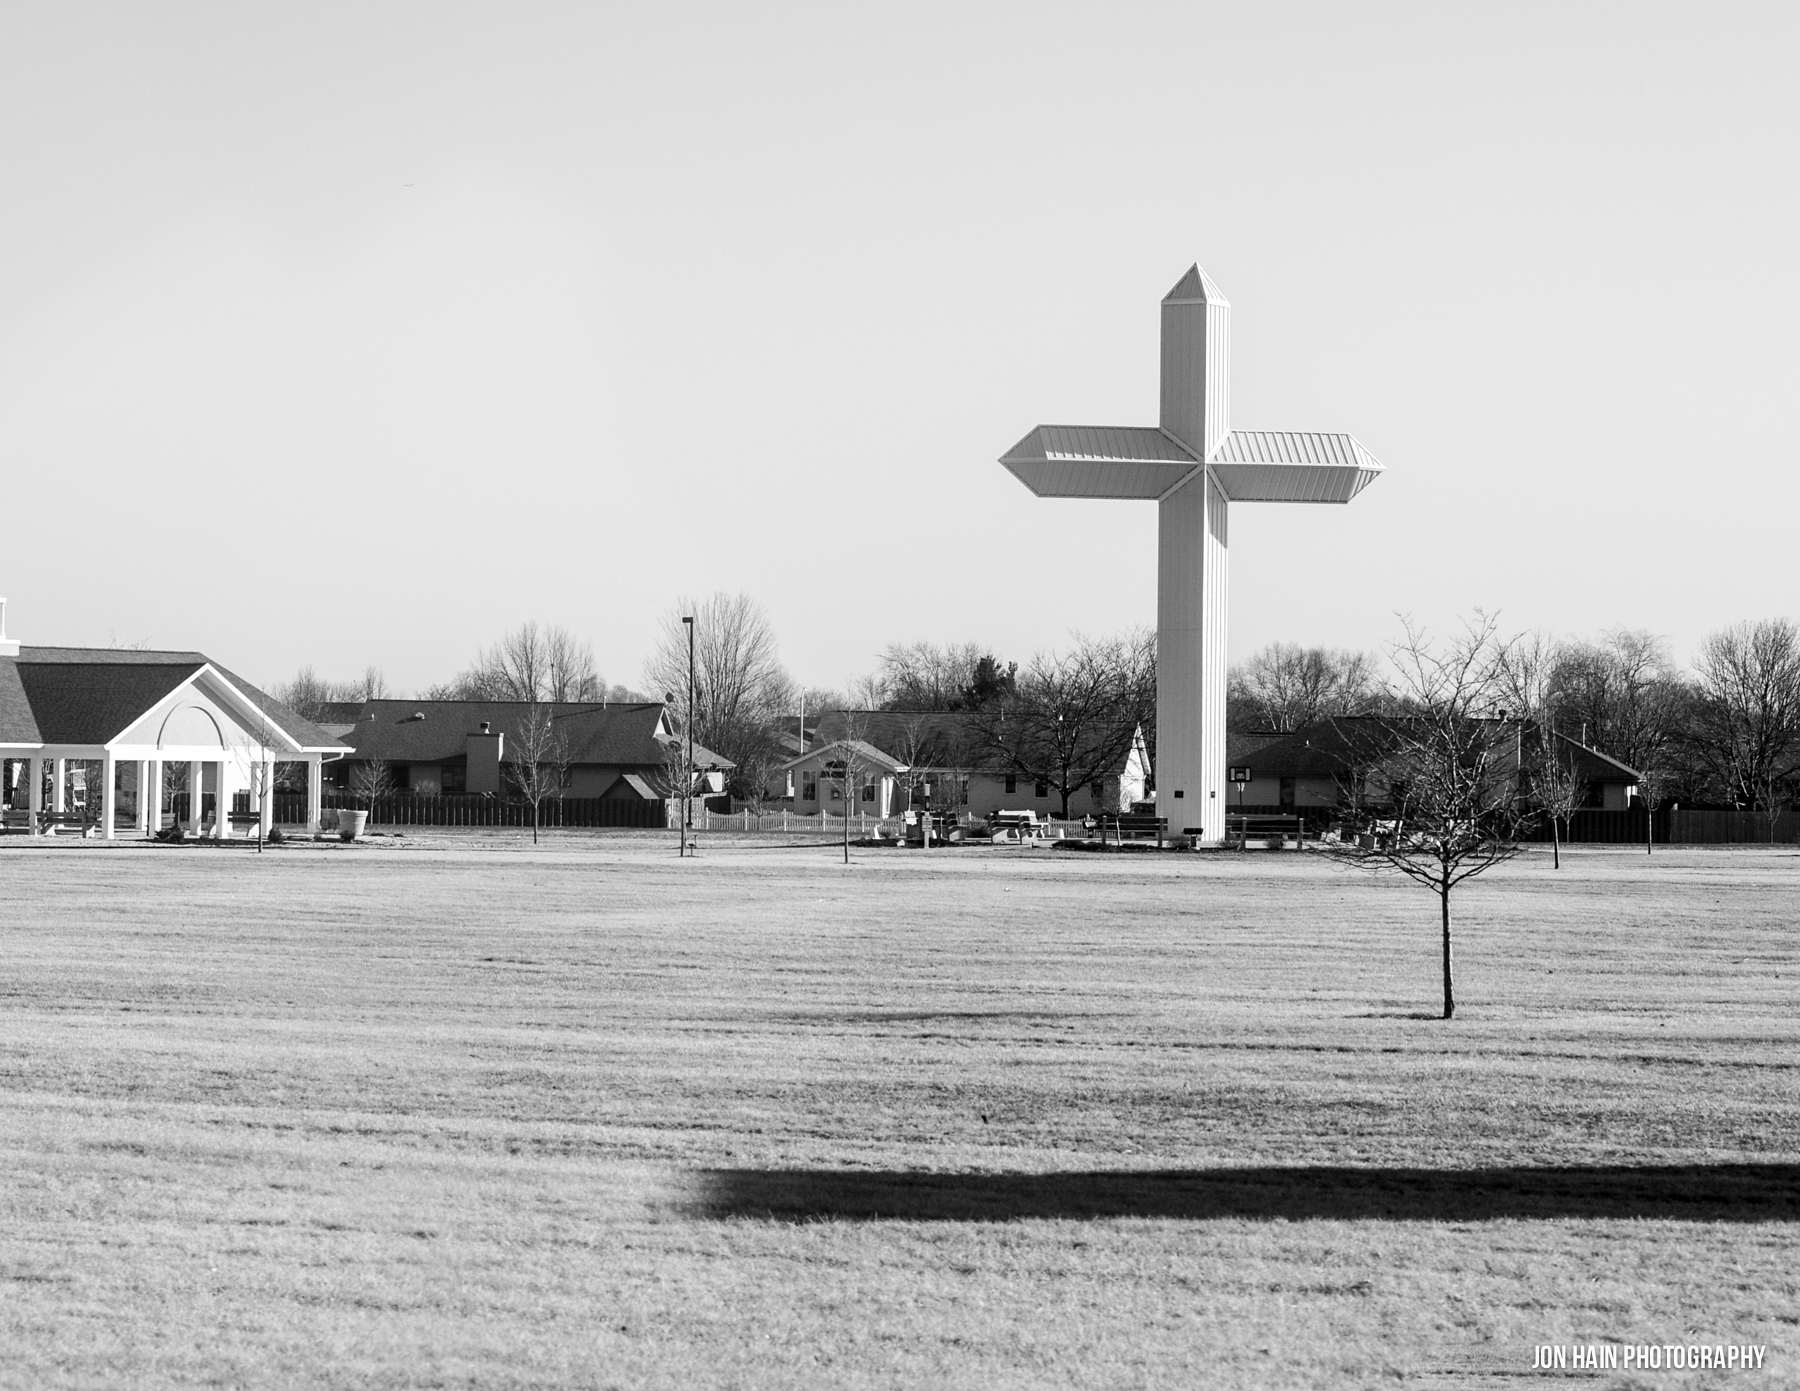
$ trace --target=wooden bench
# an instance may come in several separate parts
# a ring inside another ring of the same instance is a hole
[[[1305,820],[1303,816],[1234,814],[1228,814],[1226,818],[1226,841],[1236,843],[1239,849],[1260,848],[1283,849],[1301,847],[1305,832]]]
[[[53,835],[60,829],[76,829],[85,837],[92,831],[98,831],[100,823],[98,816],[84,810],[80,811],[58,813],[51,811],[41,812],[39,818],[39,829],[42,834]]]
[[[1160,849],[1167,836],[1167,818],[1144,813],[1111,813],[1100,816],[1099,823],[1103,842],[1109,831],[1121,842],[1128,838],[1154,838]]]
[[[17,831],[29,833],[32,827],[31,811],[27,808],[6,808],[0,815],[0,831],[9,832]]]

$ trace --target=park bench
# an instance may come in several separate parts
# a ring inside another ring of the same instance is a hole
[[[28,808],[9,808],[0,813],[0,832],[30,832],[32,823],[31,814]]]
[[[59,813],[51,811],[40,812],[39,827],[42,834],[53,835],[64,829],[76,830],[84,837],[99,829],[99,817],[84,809]]]
[[[254,810],[244,811],[235,809],[229,813],[229,820],[234,832],[241,830],[246,834],[250,834],[260,825],[261,817],[260,813]]]
[[[1122,842],[1127,839],[1155,839],[1160,849],[1167,836],[1167,818],[1145,813],[1106,813],[1098,819],[1103,842],[1109,833]]]
[[[1048,836],[1050,829],[1048,819],[1039,817],[1034,809],[1018,810],[997,810],[987,816],[987,830],[994,843],[1017,843],[1033,841]]]
[[[1226,842],[1236,844],[1238,848],[1299,849],[1304,839],[1305,820],[1302,816],[1239,814],[1228,814],[1226,818]]]

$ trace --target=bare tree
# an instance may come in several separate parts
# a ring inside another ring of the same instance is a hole
[[[1071,797],[1087,786],[1102,795],[1106,780],[1124,764],[1140,728],[1150,721],[1154,707],[1155,676],[1152,651],[1136,633],[1120,638],[1094,640],[1078,637],[1072,652],[1036,655],[1009,696],[992,700],[970,714],[970,731],[987,753],[1034,780],[1047,782],[1055,791],[1066,819]]]
[[[1517,727],[1488,713],[1504,691],[1504,649],[1493,620],[1478,612],[1459,637],[1438,648],[1408,621],[1404,639],[1389,650],[1396,677],[1392,694],[1406,713],[1368,721],[1343,721],[1349,739],[1366,745],[1358,759],[1376,769],[1378,809],[1365,806],[1351,836],[1331,848],[1332,854],[1372,869],[1394,872],[1435,892],[1440,901],[1443,1017],[1453,1018],[1452,893],[1458,885],[1517,854]]]
[[[254,714],[241,724],[247,742],[233,751],[245,767],[247,787],[257,814],[257,853],[262,853],[264,842],[263,830],[264,810],[268,798],[272,796],[277,766],[274,760],[275,753],[285,746],[281,731],[271,718],[263,699],[253,694],[252,703]],[[220,815],[229,816],[228,809]]]
[[[272,687],[273,696],[303,718],[317,722],[325,716],[328,705],[386,698],[390,691],[385,676],[379,667],[370,664],[359,677],[338,681],[321,679],[310,665],[301,667],[292,681]]]
[[[528,620],[479,652],[472,666],[448,683],[427,689],[426,698],[528,702],[545,701],[564,703],[601,700],[606,688],[596,669],[591,642],[579,640],[565,627]]]
[[[1529,757],[1522,755],[1517,759],[1531,805],[1548,820],[1552,838],[1553,866],[1560,869],[1560,831],[1567,825],[1572,831],[1572,817],[1585,794],[1585,784],[1579,776],[1572,755],[1563,749],[1555,729],[1560,677],[1568,667],[1571,650],[1551,635],[1537,632],[1523,634],[1498,647],[1495,665],[1497,715],[1515,719],[1515,731],[1522,740],[1525,730],[1532,730],[1533,747]]]
[[[377,757],[354,762],[350,770],[350,783],[352,796],[367,803],[372,820],[377,800],[388,795],[393,791],[394,781],[392,767],[388,760]]]
[[[1563,749],[1561,740],[1553,729],[1540,724],[1537,728],[1537,746],[1527,768],[1532,805],[1548,819],[1552,831],[1553,867],[1560,868],[1559,825],[1571,828],[1573,813],[1583,805],[1587,783],[1580,777],[1572,753]]]
[[[843,861],[847,866],[850,861],[850,818],[866,769],[871,766],[866,751],[867,716],[862,710],[846,710],[842,711],[843,735],[826,748],[831,754],[820,770],[824,779],[836,783],[841,791],[843,803]]]
[[[1228,674],[1227,719],[1235,729],[1291,732],[1324,719],[1359,713],[1376,692],[1375,663],[1364,653],[1277,642],[1265,647]]]
[[[1775,815],[1800,767],[1800,628],[1786,618],[1736,624],[1705,639],[1696,665],[1699,697],[1690,738],[1729,799]]]
[[[670,800],[678,800],[679,855],[684,857],[689,853],[688,828],[691,823],[691,802],[694,779],[687,752],[687,740],[679,733],[674,733],[662,743]]]
[[[1608,632],[1601,641],[1563,644],[1558,648],[1545,699],[1546,707],[1553,707],[1561,729],[1637,769],[1666,765],[1691,701],[1663,639],[1649,633],[1621,629]]]
[[[643,675],[651,689],[685,693],[689,680],[689,636],[683,616],[694,618],[692,640],[695,697],[691,725],[695,739],[732,762],[730,792],[746,801],[757,798],[783,756],[778,724],[781,713],[793,705],[794,685],[781,664],[773,628],[761,606],[747,595],[718,593],[701,603],[685,597],[664,618],[662,635]]]
[[[538,844],[542,803],[553,796],[560,796],[569,765],[567,742],[562,731],[557,727],[552,706],[535,701],[530,703],[509,744],[507,760],[512,780],[531,809],[533,842]]]

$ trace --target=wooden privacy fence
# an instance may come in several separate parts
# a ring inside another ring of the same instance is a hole
[[[328,812],[343,809],[370,810],[370,825],[468,826],[473,827],[530,827],[533,822],[530,802],[481,796],[433,796],[398,793],[376,798],[371,808],[366,800],[340,794],[325,794],[322,808]],[[537,824],[545,828],[569,827],[663,829],[669,824],[663,800],[639,801],[604,798],[549,798],[539,805]],[[300,797],[297,822],[305,817],[304,797]],[[277,797],[277,820],[281,820],[281,798]]]
[[[1800,835],[1800,813],[1786,812],[1778,815],[1734,810],[1697,810],[1663,807],[1654,812],[1653,844],[1793,844]],[[1559,838],[1567,844],[1645,844],[1647,812],[1641,808],[1625,809],[1583,809],[1576,812],[1568,824],[1559,827]],[[1550,843],[1552,829],[1542,817],[1537,825],[1521,839],[1538,843]]]

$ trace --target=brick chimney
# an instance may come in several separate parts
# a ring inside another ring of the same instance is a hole
[[[479,733],[471,733],[466,736],[466,791],[471,794],[499,794],[501,787],[500,769],[504,756],[504,734],[491,732],[490,721],[481,721]]]

